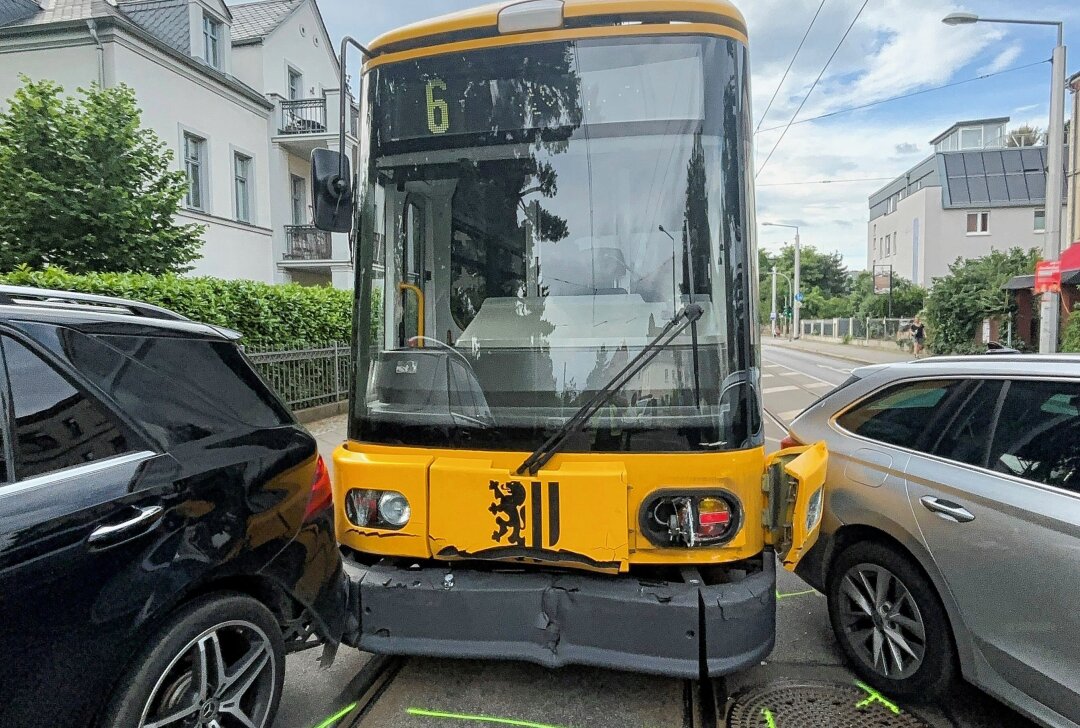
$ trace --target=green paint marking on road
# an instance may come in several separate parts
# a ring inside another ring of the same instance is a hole
[[[564,728],[566,727],[520,720],[479,715],[460,714],[440,711],[436,711],[414,708],[408,708],[406,711],[409,715],[462,721],[514,726],[520,728]]]
[[[354,703],[347,706],[336,713],[330,716],[314,727],[316,728],[327,728],[350,713],[357,707],[357,703]]]
[[[894,703],[884,697],[881,693],[860,681],[855,681],[856,685],[867,693],[868,697],[856,703],[856,707],[861,708],[868,707],[875,703],[881,703],[893,713],[897,715],[901,714],[901,709]]]
[[[817,591],[813,589],[808,589],[810,590],[806,590],[788,593],[780,593],[779,590],[776,590],[776,598],[781,599],[806,595],[813,594]]]
[[[777,724],[774,716],[770,709],[766,708],[762,708],[762,714],[766,722],[767,728],[777,728]]]

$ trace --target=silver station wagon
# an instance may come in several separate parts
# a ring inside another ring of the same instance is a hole
[[[800,414],[789,426],[788,443],[826,441],[830,452],[821,538],[799,567],[799,575],[827,595],[832,626],[849,661],[867,682],[894,695],[921,700],[943,696],[960,676],[1049,727],[1080,727],[1080,356],[1001,355],[946,357],[857,369],[849,380]]]

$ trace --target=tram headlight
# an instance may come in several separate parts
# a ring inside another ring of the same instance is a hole
[[[690,548],[722,545],[728,542],[738,531],[741,526],[741,505],[737,497],[726,491],[707,491],[699,493],[681,493],[673,491],[662,491],[646,501],[642,509],[640,521],[642,532],[654,545],[662,547],[686,547]]]
[[[406,497],[401,492],[364,489],[352,489],[347,492],[345,499],[346,516],[351,523],[361,527],[398,529],[406,525],[411,517],[411,507]]]
[[[388,525],[399,528],[405,525],[411,517],[411,509],[407,498],[401,493],[394,491],[390,491],[382,494],[379,499],[378,512],[381,519]]]

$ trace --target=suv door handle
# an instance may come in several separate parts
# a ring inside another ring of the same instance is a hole
[[[88,543],[92,545],[103,545],[137,535],[139,531],[144,531],[159,520],[164,512],[163,506],[134,507],[138,514],[130,519],[116,524],[100,526],[93,531],[88,538]]]
[[[919,500],[924,507],[947,520],[959,523],[966,523],[974,520],[976,517],[965,508],[956,503],[931,496],[924,496]]]

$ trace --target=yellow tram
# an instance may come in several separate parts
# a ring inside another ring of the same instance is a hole
[[[338,537],[351,563],[356,645],[377,653],[525,659],[551,666],[576,663],[694,678],[730,672],[767,656],[774,642],[776,557],[791,569],[817,537],[827,454],[822,444],[765,456],[760,396],[748,51],[745,22],[724,0],[529,0],[491,5],[402,28],[376,39],[365,51],[360,113],[360,160],[354,180],[344,157],[326,149],[312,155],[316,222],[323,229],[353,232],[356,252],[355,358],[347,441],[333,455]]]

